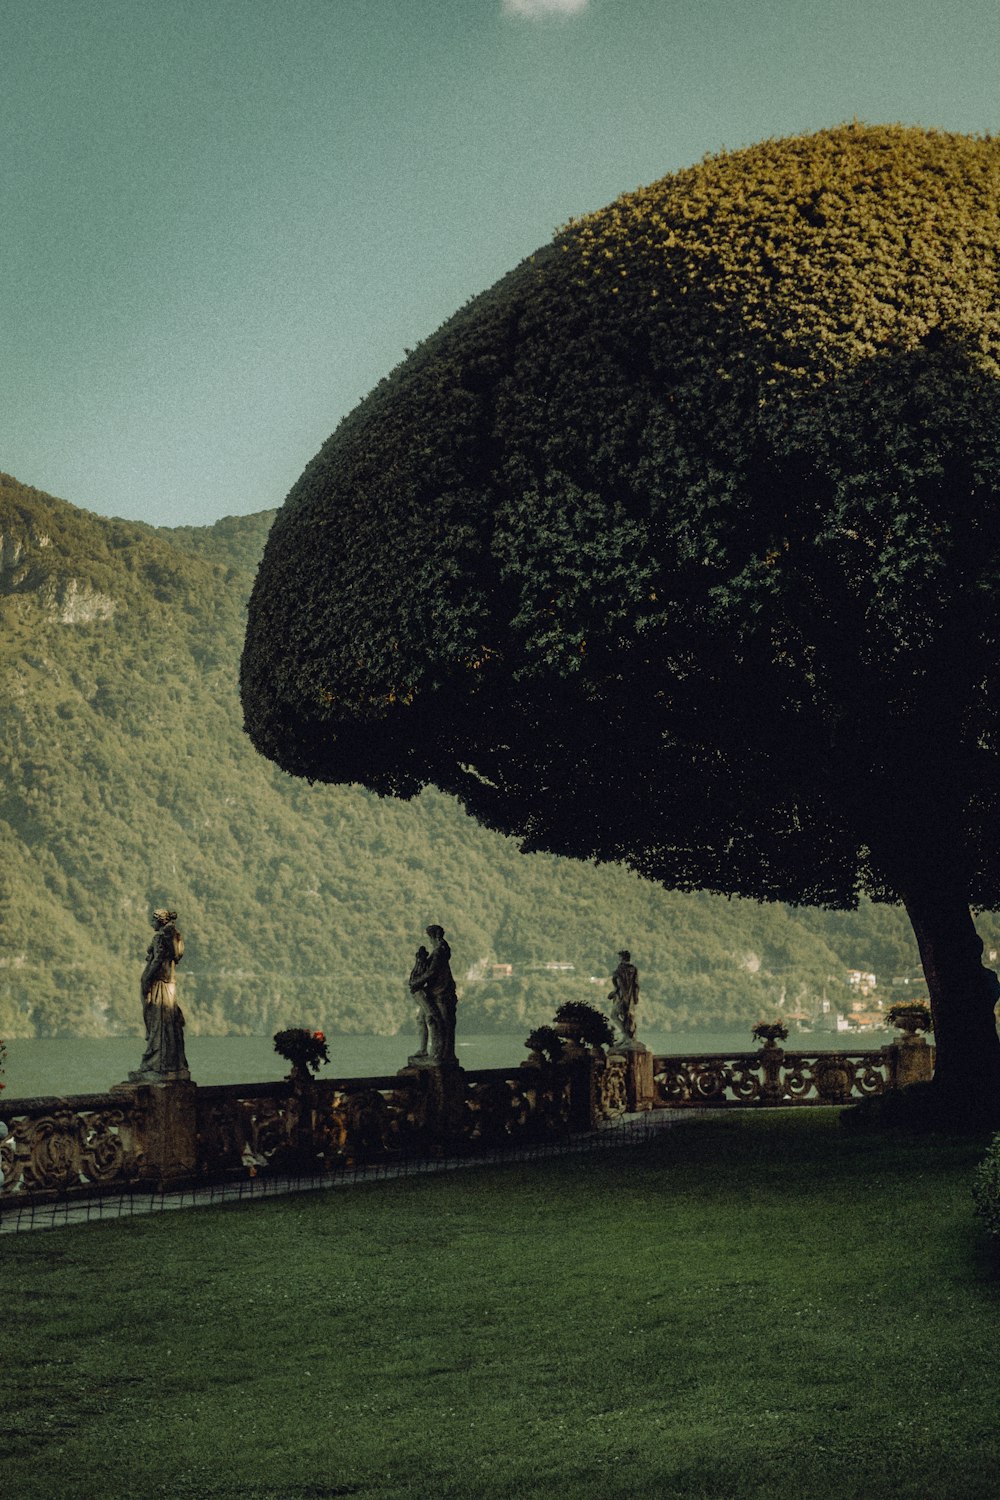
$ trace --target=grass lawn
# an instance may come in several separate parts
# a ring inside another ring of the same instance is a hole
[[[996,1416],[1000,1281],[996,1258],[971,1212],[970,1175],[986,1144],[943,1139],[914,1142],[854,1135],[839,1128],[836,1112],[803,1110],[684,1123],[632,1149],[372,1184],[345,1190],[6,1237],[0,1246],[3,1379],[0,1389],[0,1494],[7,1500],[148,1500],[158,1496],[277,1500],[335,1496],[574,1500],[741,1500],[746,1497],[963,1500],[1000,1494],[1000,1428]]]

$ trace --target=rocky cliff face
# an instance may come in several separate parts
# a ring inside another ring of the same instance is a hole
[[[52,546],[52,538],[40,530],[29,520],[23,521],[19,524],[8,521],[8,528],[0,534],[0,590],[7,593],[30,585],[32,573],[31,560],[33,554],[42,552]]]
[[[53,620],[62,625],[88,624],[95,621],[112,619],[118,605],[113,598],[106,594],[81,584],[80,580],[72,577],[58,582],[49,581],[40,592],[41,601]]]

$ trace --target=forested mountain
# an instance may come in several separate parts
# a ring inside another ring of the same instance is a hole
[[[301,1021],[332,1031],[391,1032],[411,1022],[405,980],[426,923],[438,920],[448,931],[467,1029],[515,1028],[546,1019],[561,998],[603,999],[619,947],[630,947],[643,982],[643,1026],[752,1024],[785,997],[840,996],[848,966],[899,975],[918,963],[909,929],[900,911],[866,906],[857,914],[833,914],[664,892],[621,870],[520,853],[513,842],[483,831],[442,795],[427,791],[411,805],[382,800],[355,788],[312,787],[288,777],[255,753],[243,732],[236,684],[246,602],[272,513],[226,518],[212,527],[164,529],[92,515],[0,475],[0,1035],[94,1035],[141,1030],[138,989],[151,905],[175,906],[188,949],[180,976],[189,1029],[205,1033],[264,1032]],[[513,964],[511,979],[472,981],[485,961]],[[1000,927],[991,917],[980,924],[988,945],[998,942]],[[576,966],[562,975],[528,967],[554,961]]]

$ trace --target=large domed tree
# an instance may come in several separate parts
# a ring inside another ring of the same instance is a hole
[[[853,125],[708,159],[573,223],[419,347],[348,416],[306,470],[274,524],[253,594],[241,677],[247,729],[258,749],[292,773],[408,797],[428,782],[455,794],[478,820],[559,854],[623,862],[664,886],[850,909],[862,893],[907,906],[935,1008],[939,1094],[950,1103],[1000,1092],[993,977],[983,966],[970,908],[1000,905],[1000,217],[1000,142],[910,129]]]

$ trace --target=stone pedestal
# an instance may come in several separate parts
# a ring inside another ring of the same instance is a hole
[[[785,1054],[783,1049],[774,1040],[766,1040],[760,1050],[759,1055],[763,1076],[761,1086],[760,1101],[762,1105],[775,1107],[783,1104],[785,1095],[781,1079],[781,1069]]]
[[[459,1063],[433,1063],[419,1056],[410,1060],[409,1064],[398,1072],[397,1076],[412,1081],[420,1092],[422,1103],[421,1113],[428,1142],[439,1148],[454,1140],[462,1139],[465,1110],[465,1079],[464,1070]]]
[[[915,1083],[930,1081],[933,1076],[932,1049],[923,1037],[911,1034],[904,1036],[890,1048],[893,1055],[892,1083],[895,1088],[903,1088]]]
[[[151,1084],[119,1084],[110,1091],[114,1094],[132,1096],[143,1113],[141,1179],[164,1184],[195,1176],[197,1172],[197,1133],[196,1086],[189,1081],[180,1081]]]
[[[640,1042],[633,1037],[617,1045],[609,1052],[609,1056],[617,1056],[624,1059],[627,1107],[629,1112],[638,1112],[652,1109],[654,1103],[653,1054]]]

